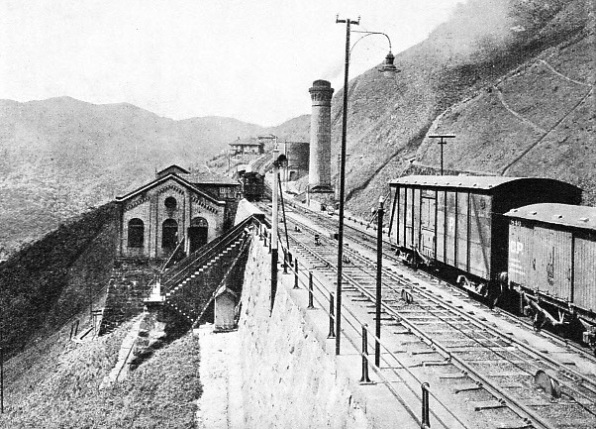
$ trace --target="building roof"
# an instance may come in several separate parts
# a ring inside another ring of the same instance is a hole
[[[524,178],[515,177],[493,176],[438,176],[410,175],[389,181],[390,186],[407,185],[416,185],[428,187],[442,187],[472,189],[482,189],[487,190],[496,188],[502,185],[514,182],[525,182],[548,181],[564,183],[553,179],[524,177]]]
[[[258,139],[254,137],[250,137],[250,138],[241,139],[239,138],[235,141],[231,143],[228,144],[231,146],[263,146],[265,142],[257,140]]]
[[[240,184],[238,180],[235,180],[229,177],[217,174],[204,172],[193,172],[184,177],[190,182],[196,185],[206,184],[212,185],[235,186],[239,186]]]
[[[511,210],[504,215],[512,218],[523,219],[552,224],[585,229],[596,229],[596,208],[592,207],[552,203],[542,203],[540,204],[534,204]]]
[[[200,189],[194,184],[183,178],[173,172],[167,174],[157,178],[154,180],[123,196],[116,197],[116,202],[122,202],[134,197],[155,187],[169,180],[174,180],[183,186],[190,189],[194,192],[200,195],[218,205],[224,205],[226,201],[221,201],[213,197]]]
[[[166,175],[170,173],[174,173],[179,175],[184,174],[189,174],[189,171],[177,165],[173,164],[157,172],[156,175],[157,177],[161,177]]]

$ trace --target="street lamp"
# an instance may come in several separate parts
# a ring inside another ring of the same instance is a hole
[[[343,97],[343,112],[340,163],[339,221],[338,234],[338,264],[337,262],[338,273],[336,289],[336,338],[335,351],[336,355],[340,355],[341,331],[341,312],[342,290],[343,245],[344,210],[345,188],[346,139],[347,133],[348,88],[348,84],[350,52],[350,45],[351,25],[359,25],[360,18],[356,21],[345,19],[340,20],[338,15],[335,23],[346,23],[345,63]],[[394,63],[394,57],[391,51],[391,43],[389,37],[384,33],[378,32],[358,31],[354,30],[354,32],[364,34],[354,45],[363,38],[372,35],[382,35],[386,37],[389,42],[389,52],[385,59],[383,66],[380,70],[385,77],[393,77],[397,71]]]

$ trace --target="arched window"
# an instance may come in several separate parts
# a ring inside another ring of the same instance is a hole
[[[190,252],[193,253],[201,247],[207,244],[208,238],[208,233],[209,227],[208,223],[206,219],[201,217],[196,217],[191,220],[190,227],[188,230],[188,235],[190,242]]]
[[[199,227],[208,228],[208,223],[206,219],[202,217],[196,217],[191,220],[191,227]]]
[[[171,196],[166,198],[164,203],[166,208],[172,210],[176,209],[177,207],[177,201],[173,196],[172,198]]]
[[[162,229],[162,248],[168,248],[173,249],[177,245],[178,241],[178,226],[177,222],[173,219],[167,219],[163,222]]]
[[[138,218],[132,218],[128,223],[128,247],[137,248],[141,248],[144,244],[144,224],[142,220]]]

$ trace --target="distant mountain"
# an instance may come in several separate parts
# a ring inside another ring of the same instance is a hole
[[[4,226],[0,231],[0,248],[14,249],[19,243],[33,239],[55,227],[67,217],[81,213],[89,206],[96,206],[152,179],[156,170],[175,163],[185,167],[199,167],[209,158],[226,149],[228,144],[239,137],[256,135],[265,132],[263,127],[228,118],[210,117],[176,121],[158,116],[150,112],[129,104],[94,105],[65,96],[46,100],[21,103],[9,100],[0,100],[0,223]]]

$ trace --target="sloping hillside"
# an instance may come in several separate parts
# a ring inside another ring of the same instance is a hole
[[[157,169],[175,163],[187,167],[200,167],[210,157],[227,148],[228,143],[237,138],[261,133],[264,128],[227,118],[200,118],[178,121],[160,117],[150,112],[128,104],[96,105],[66,97],[46,100],[22,103],[6,100],[0,101],[0,197],[0,248],[12,249],[41,236],[57,226],[64,219],[83,212],[89,207],[99,205],[151,179]]]
[[[460,5],[450,20],[436,29],[427,40],[398,55],[395,62],[401,71],[395,80],[386,80],[375,68],[351,80],[348,126],[347,187],[350,210],[368,212],[371,202],[388,193],[387,181],[408,171],[411,165],[429,172],[437,171],[441,160],[438,145],[427,135],[441,132],[458,136],[445,147],[445,165],[450,171],[467,173],[550,176],[568,180],[588,190],[586,202],[596,201],[596,182],[591,171],[596,159],[593,152],[595,103],[593,92],[596,66],[595,15],[593,0],[470,0]],[[272,133],[281,139],[309,141],[309,115],[305,115],[269,129],[224,118],[197,118],[181,121],[168,120],[128,104],[94,105],[67,98],[23,103],[0,101],[0,223],[0,246],[12,249],[56,227],[61,220],[112,198],[152,178],[155,169],[173,163],[199,168],[238,137]],[[332,172],[336,175],[341,133],[343,88],[336,89],[332,107]],[[226,168],[228,161],[223,157],[214,160],[209,167]]]
[[[592,171],[596,158],[593,153],[595,109],[593,89],[596,72],[593,2],[588,0],[506,1],[472,0],[458,8],[453,18],[433,32],[426,41],[397,56],[396,63],[401,72],[395,82],[384,80],[376,70],[372,70],[350,82],[350,114],[349,118],[347,176],[351,209],[365,212],[380,194],[387,194],[386,181],[407,172],[412,160],[416,166],[439,170],[440,152],[437,142],[426,136],[437,133],[454,134],[458,136],[445,147],[445,167],[456,172],[557,177],[588,188],[588,201],[594,201],[596,186]],[[341,89],[333,101],[333,137],[335,149],[339,147],[341,116]]]

